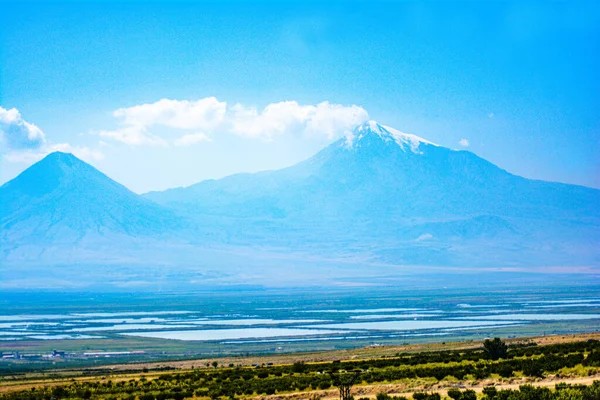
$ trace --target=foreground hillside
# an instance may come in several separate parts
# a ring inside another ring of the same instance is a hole
[[[553,344],[537,345],[535,341],[522,341],[506,347],[500,340],[469,348],[423,352],[402,352],[383,357],[350,360],[346,359],[315,363],[295,362],[291,364],[263,364],[252,366],[235,366],[236,360],[228,365],[207,360],[197,361],[197,369],[161,372],[152,371],[151,366],[140,375],[122,375],[81,377],[68,382],[62,380],[22,383],[15,380],[4,388],[0,399],[88,398],[169,399],[200,398],[208,399],[243,398],[297,399],[337,397],[340,382],[352,382],[349,393],[345,393],[343,398],[359,397],[386,400],[392,395],[398,398],[439,399],[443,396],[466,399],[484,398],[489,399],[553,399],[596,400],[600,394],[600,383],[592,380],[600,378],[600,343],[596,340],[579,341],[573,338]],[[88,369],[86,375],[94,373]]]

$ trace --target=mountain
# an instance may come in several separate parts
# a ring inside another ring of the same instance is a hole
[[[402,133],[371,121],[356,128],[350,136],[340,139],[306,161],[286,169],[249,174],[238,174],[218,180],[208,180],[188,187],[148,193],[146,197],[160,204],[196,214],[280,218],[299,216],[306,218],[316,217],[330,220],[368,217],[373,223],[375,219],[387,220],[401,218],[446,218],[451,215],[464,217],[488,214],[519,217],[572,218],[599,222],[596,207],[600,191],[578,186],[530,180],[513,175],[468,151],[458,151],[439,146],[416,136]]]
[[[532,180],[513,175],[468,151],[450,149],[370,120],[308,159],[289,168],[204,181],[188,187],[137,195],[70,154],[52,153],[0,188],[0,287],[62,286],[95,284],[125,286],[154,284],[163,287],[249,283],[256,284],[300,284],[353,284],[358,281],[389,282],[392,277],[444,271],[467,273],[490,271],[555,272],[597,272],[600,264],[600,190],[572,185]]]
[[[370,121],[355,128],[351,134],[337,141],[306,161],[285,169],[254,174],[238,174],[218,180],[204,181],[189,187],[145,194],[149,200],[206,221],[230,218],[229,241],[238,244],[250,241],[256,244],[314,250],[323,254],[336,254],[356,251],[369,254],[380,261],[393,264],[464,265],[575,265],[598,265],[598,239],[600,235],[600,191],[579,186],[531,180],[516,176],[467,151],[451,150],[416,136]]]
[[[3,255],[29,260],[39,257],[44,253],[58,248],[63,254],[57,255],[55,250],[56,261],[65,260],[76,247],[80,251],[85,248],[98,256],[107,246],[116,250],[139,240],[168,238],[185,228],[185,221],[170,211],[134,193],[71,154],[56,152],[49,155],[0,188],[0,241]]]

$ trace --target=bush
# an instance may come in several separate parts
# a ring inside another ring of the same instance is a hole
[[[53,396],[57,398],[62,398],[67,396],[68,395],[68,391],[62,386],[56,386],[52,391]]]
[[[462,400],[477,400],[477,396],[475,391],[470,389],[468,389],[464,391],[462,395]]]
[[[484,352],[490,360],[497,360],[501,358],[506,358],[508,353],[508,348],[506,344],[499,338],[495,338],[492,340],[486,339],[483,344],[484,348]]]
[[[295,373],[302,373],[306,371],[307,367],[304,362],[295,362],[292,366],[291,370]]]
[[[323,389],[321,390],[327,389],[331,387],[331,382],[327,381],[326,381],[319,383],[319,389]]]
[[[498,393],[496,388],[494,387],[484,387],[482,391],[483,393],[486,397],[486,399],[494,399],[497,394]]]
[[[591,352],[590,352],[584,361],[583,364],[587,366],[600,366],[600,350],[595,350]]]

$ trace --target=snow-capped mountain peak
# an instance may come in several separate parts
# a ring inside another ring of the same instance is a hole
[[[363,123],[354,128],[352,132],[347,135],[345,145],[349,148],[357,148],[361,147],[362,141],[371,139],[375,136],[384,142],[390,143],[394,142],[404,151],[408,150],[418,154],[422,152],[418,148],[423,144],[428,145],[439,146],[434,143],[413,134],[405,133],[388,126],[382,125],[373,120],[370,120]]]

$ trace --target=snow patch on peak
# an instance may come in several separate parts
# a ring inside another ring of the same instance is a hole
[[[416,135],[412,134],[405,133],[388,126],[383,126],[383,128],[389,132],[394,138],[399,145],[406,144],[410,145],[411,148],[414,152],[419,146],[422,143],[439,147],[439,145],[437,144],[422,138]]]
[[[371,120],[363,123],[357,126],[354,130],[354,132],[359,133],[365,134],[372,133],[380,135],[386,135],[386,133],[384,127],[373,120]]]
[[[381,125],[375,121],[371,120],[357,126],[352,132],[350,132],[346,135],[345,146],[349,148],[358,148],[362,139],[371,135],[377,135],[382,141],[387,142],[394,141],[401,149],[405,151],[408,149],[414,153],[421,154],[418,147],[422,144],[437,146],[440,146],[416,135],[404,133],[389,126]]]

